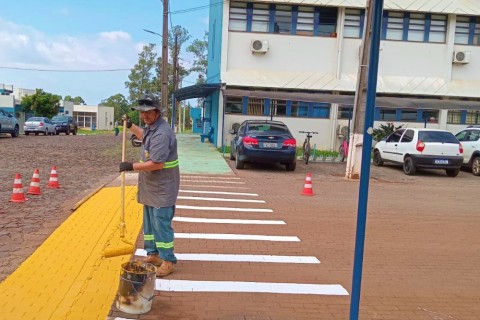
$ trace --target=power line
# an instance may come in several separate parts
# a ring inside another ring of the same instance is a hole
[[[125,71],[129,71],[132,69],[86,69],[82,70],[66,69],[46,69],[30,68],[10,67],[4,66],[0,66],[0,69],[20,70],[24,71],[28,71],[49,72],[110,72]]]
[[[170,12],[170,14],[179,14],[186,13],[194,11],[202,10],[207,8],[223,4],[228,2],[231,0],[221,0],[221,1],[211,4],[202,6],[189,8],[175,11]]]

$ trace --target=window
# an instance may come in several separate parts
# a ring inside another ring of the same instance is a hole
[[[416,122],[418,118],[418,110],[401,110],[401,113],[400,120],[405,121],[407,121]]]
[[[286,100],[279,100],[271,99],[270,104],[270,109],[271,115],[276,116],[286,116]]]
[[[356,9],[345,9],[345,14],[344,37],[349,38],[361,38],[362,36],[363,28],[364,10]]]
[[[423,118],[423,120],[428,122],[431,123],[438,123],[439,113],[439,111],[437,110],[422,110]]]
[[[478,111],[467,111],[466,115],[466,119],[465,124],[473,125],[480,124],[479,113]]]
[[[449,110],[447,116],[447,123],[450,124],[461,124],[461,116],[462,112],[460,111],[455,111]]]
[[[339,107],[338,112],[338,118],[341,119],[352,119],[353,117],[353,107]]]
[[[396,119],[396,110],[394,109],[380,108],[380,113],[379,111],[380,116],[378,120],[389,121],[395,121]]]
[[[480,17],[475,17],[457,16],[455,35],[455,44],[476,45],[476,46],[480,45]]]
[[[422,42],[424,41],[425,33],[425,14],[413,13],[410,16],[408,28],[408,41],[415,41]]]
[[[228,96],[226,102],[225,113],[230,114],[240,114],[242,113],[243,105],[243,101],[242,97],[238,97]]]
[[[248,101],[248,105],[247,114],[250,115],[264,115],[264,99],[262,98],[249,98]]]
[[[308,115],[308,104],[305,102],[292,101],[291,110],[291,116],[294,117],[307,117]]]
[[[402,135],[405,129],[401,129],[394,132],[387,138],[386,142],[399,142]]]
[[[414,131],[412,130],[406,130],[406,131],[401,140],[401,142],[403,142],[407,143],[413,141],[414,135]]]
[[[315,118],[329,118],[330,116],[330,104],[328,103],[313,103],[312,106],[312,114],[311,116]]]
[[[232,2],[230,5],[230,11],[229,30],[232,31],[246,31],[247,29],[247,3],[239,2]]]
[[[431,21],[429,33],[429,42],[438,43],[445,43],[446,41],[447,18],[445,15],[444,15],[431,15]]]
[[[398,12],[393,12],[389,11],[391,12],[387,12],[387,18],[386,39],[389,40],[402,40],[403,38],[403,27],[404,13]]]
[[[296,34],[301,35],[313,35],[314,31],[314,7],[299,7],[298,10],[297,26],[296,29],[297,30]]]
[[[286,34],[291,34],[292,26],[292,7],[290,6],[280,5],[276,5],[275,16],[274,27],[274,31],[275,33]]]
[[[330,36],[336,35],[337,15],[338,15],[336,6],[335,8],[325,7],[321,7],[320,10],[318,24],[318,35],[321,36],[332,37]]]
[[[269,5],[265,4],[253,4],[252,17],[252,24],[251,31],[254,32],[268,32],[269,30]]]

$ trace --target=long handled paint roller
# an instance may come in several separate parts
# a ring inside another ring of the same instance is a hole
[[[104,257],[108,258],[111,257],[124,255],[133,254],[134,248],[134,244],[130,242],[125,239],[125,231],[126,227],[125,222],[125,173],[123,170],[121,173],[121,190],[120,221],[119,227],[120,233],[120,241],[128,245],[121,247],[109,248],[105,249],[104,253]],[[125,118],[123,121],[122,146],[122,162],[126,161],[125,160],[126,148],[126,127],[127,121]]]

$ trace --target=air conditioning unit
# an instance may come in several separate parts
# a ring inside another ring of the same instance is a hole
[[[465,64],[470,62],[470,52],[468,51],[454,51],[453,56],[453,63]]]
[[[265,53],[267,52],[269,48],[269,44],[267,40],[263,40],[253,39],[251,41],[251,49],[252,53]]]
[[[339,136],[347,138],[348,134],[349,134],[349,130],[348,126],[338,126],[339,130],[338,129],[338,134]]]

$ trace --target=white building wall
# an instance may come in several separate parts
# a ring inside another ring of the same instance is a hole
[[[86,113],[95,114],[95,122],[91,124],[92,125],[86,129],[93,129],[95,124],[95,130],[114,130],[114,108],[112,107],[99,106],[85,105],[74,105],[73,113],[75,118],[78,112]]]

